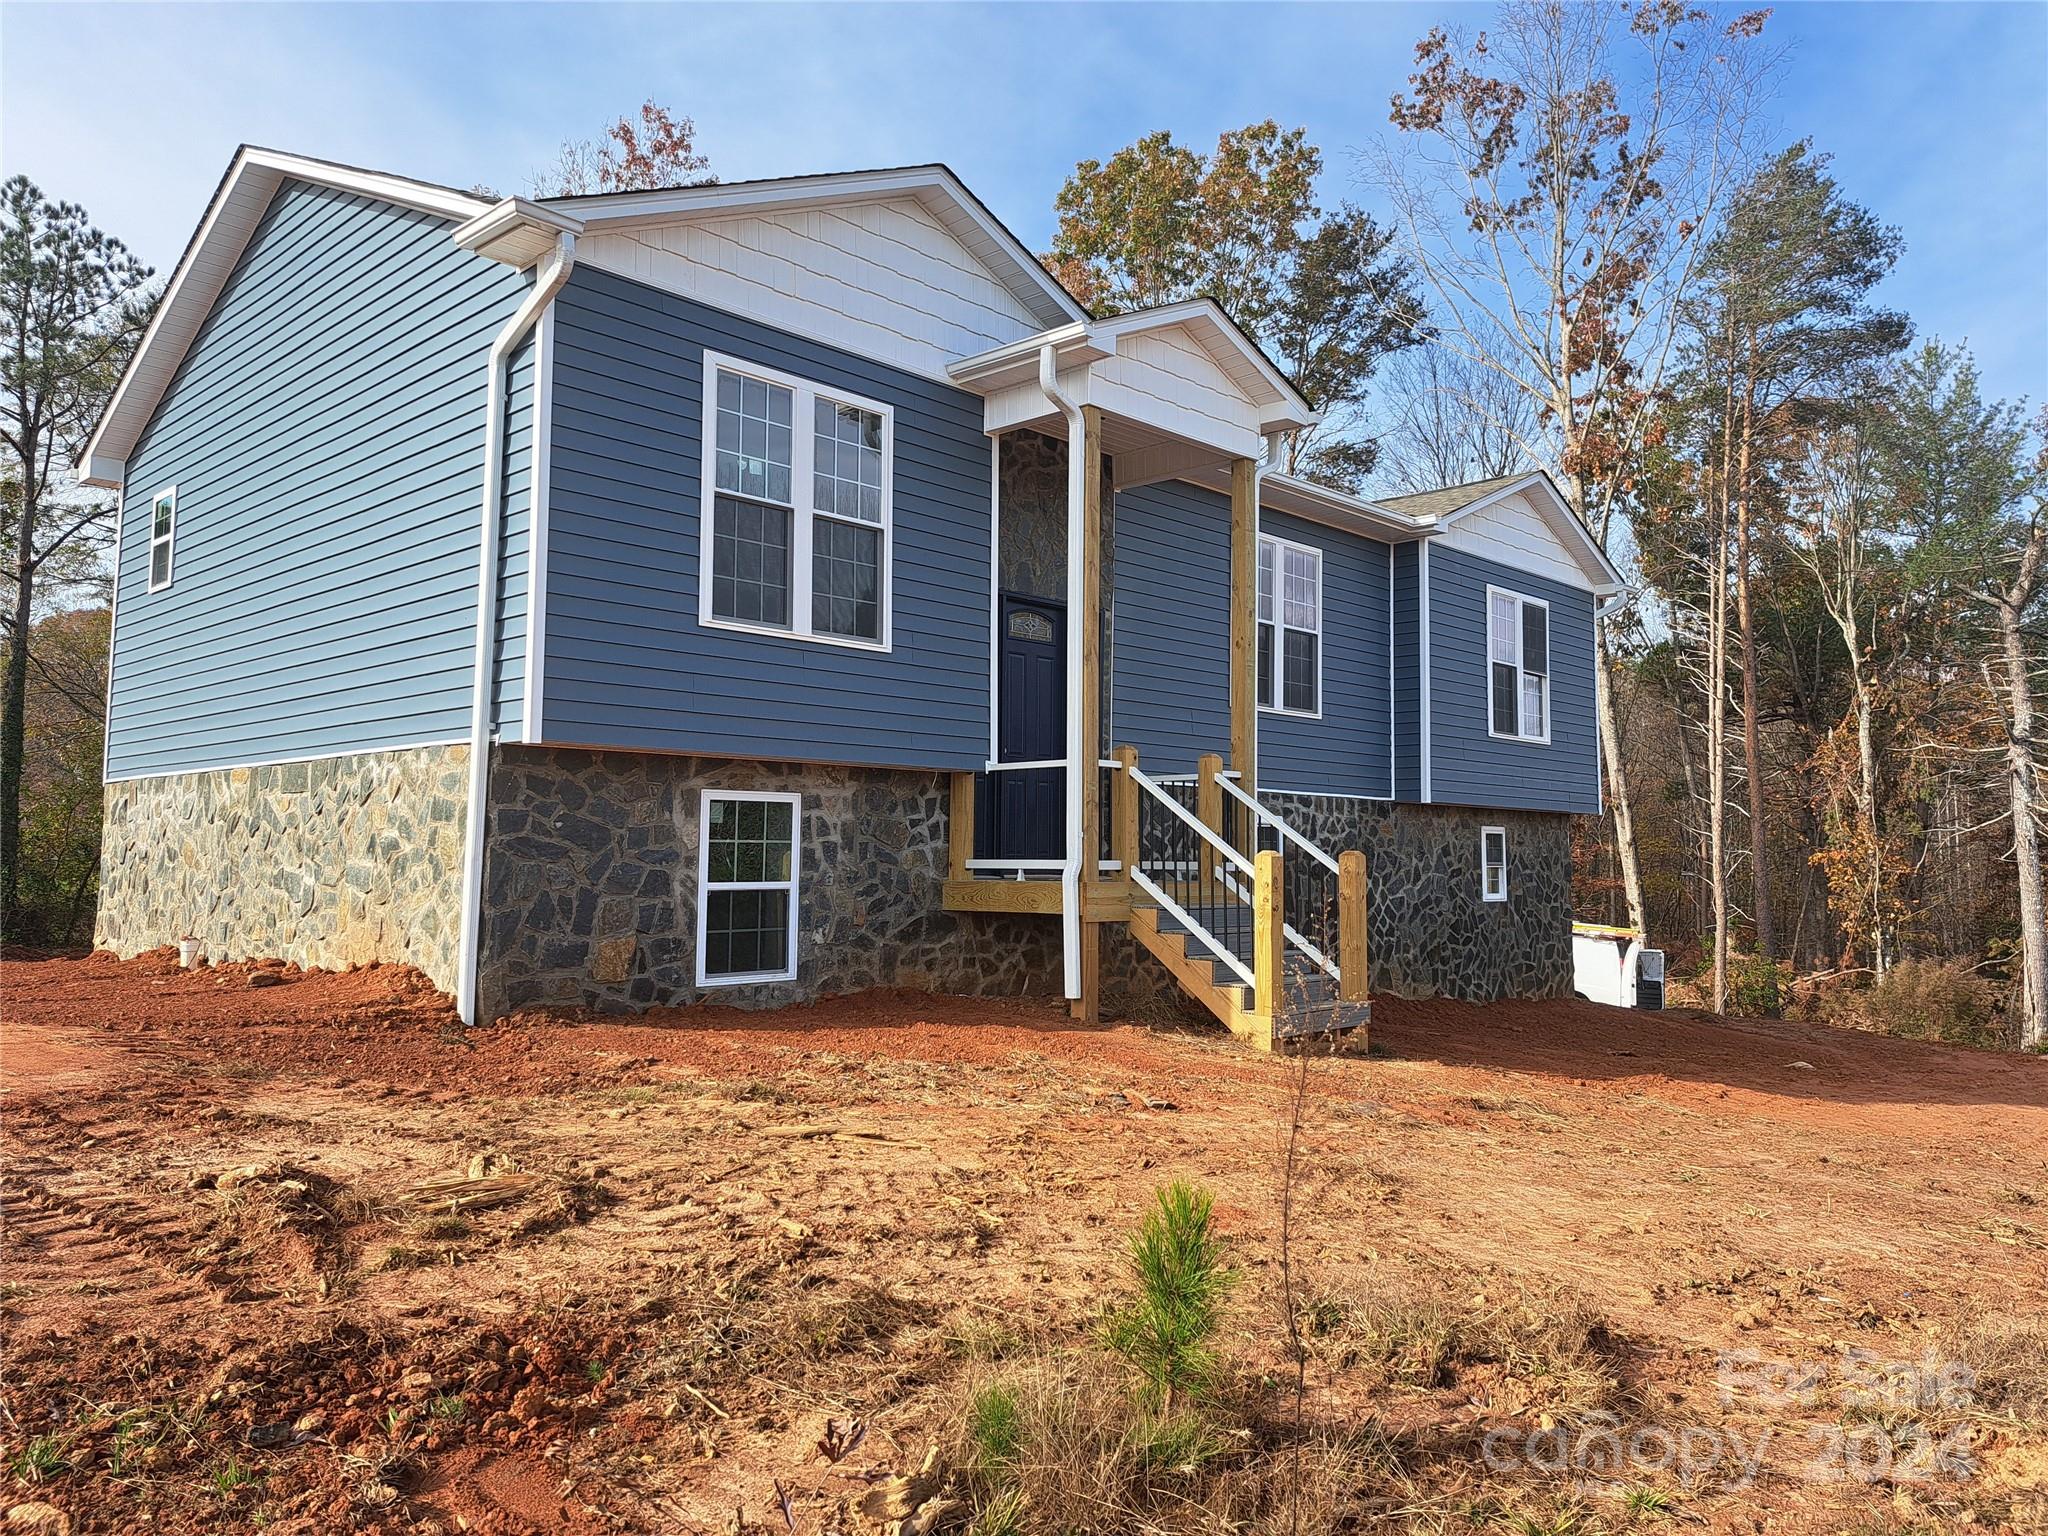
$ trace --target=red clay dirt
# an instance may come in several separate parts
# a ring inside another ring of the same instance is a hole
[[[183,972],[167,953],[6,963],[0,973],[0,1148],[6,1156],[0,1429],[15,1501],[48,1501],[82,1530],[724,1531],[786,1529],[773,1489],[788,1493],[797,1531],[856,1530],[867,1481],[911,1468],[948,1419],[976,1353],[959,1342],[997,1327],[1078,1340],[1121,1279],[1121,1243],[1151,1188],[1179,1176],[1208,1184],[1243,1268],[1231,1350],[1256,1372],[1272,1362],[1280,1133],[1305,1075],[1296,1267],[1328,1298],[1366,1297],[1422,1277],[1449,1292],[1581,1297],[1605,1319],[1634,1412],[1754,1428],[1765,1419],[1717,1399],[1716,1356],[1742,1348],[1792,1360],[1918,1359],[1980,1323],[2039,1318],[2048,1272],[2048,1062],[1798,1026],[1633,1013],[1577,1002],[1475,1005],[1376,999],[1371,1053],[1294,1063],[1251,1056],[1216,1030],[1074,1026],[1051,1004],[876,993],[763,1015],[700,1007],[620,1019],[530,1014],[465,1034],[442,996],[404,967],[324,974],[259,963]],[[1409,1492],[1376,1508],[1389,1529],[1488,1529],[1479,1494],[1510,1514],[1569,1496],[1593,1512],[1581,1529],[1622,1529],[1617,1492],[1482,1468],[1472,1439],[1530,1409],[1532,1387],[1477,1366],[1419,1390],[1328,1356],[1311,1385],[1333,1423],[1380,1422],[1412,1448]],[[1680,1490],[1686,1518],[1715,1530],[1914,1530],[1918,1521],[2020,1530],[2048,1510],[2048,1453],[2031,1419],[1979,1423],[1971,1478],[1817,1482],[1785,1458],[1750,1488]],[[870,1436],[858,1456],[831,1465],[813,1449],[827,1416],[861,1416]]]

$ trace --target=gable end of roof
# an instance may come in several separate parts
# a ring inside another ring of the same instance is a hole
[[[380,199],[453,221],[472,219],[491,208],[490,201],[453,188],[244,144],[232,159],[162,294],[143,337],[89,439],[78,468],[82,483],[111,489],[121,485],[126,458],[141,435],[279,187],[287,180],[298,180]]]

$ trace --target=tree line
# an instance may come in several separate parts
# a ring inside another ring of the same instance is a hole
[[[1345,489],[1418,490],[1543,469],[1630,582],[1598,622],[1597,692],[1607,816],[1581,831],[1574,887],[1580,914],[1635,925],[1699,975],[1702,1000],[1720,1011],[1808,1006],[1859,1023],[1886,1010],[1815,1003],[1885,987],[1904,966],[1914,1010],[1969,1014],[1977,1038],[2048,1045],[2048,924],[2043,908],[2041,739],[2048,422],[1984,396],[1966,348],[1928,337],[1875,298],[1904,241],[1851,198],[1812,142],[1772,145],[1767,128],[1781,56],[1764,13],[1651,1],[1510,0],[1483,33],[1428,32],[1380,142],[1356,153],[1352,181],[1383,213],[1317,207],[1321,155],[1302,132],[1267,122],[1227,134],[1204,156],[1157,132],[1101,161],[1083,161],[1059,193],[1049,268],[1087,302],[1115,309],[1208,293],[1226,304],[1327,413],[1324,424],[1289,447],[1289,467]],[[1373,323],[1327,322],[1350,302]]]
[[[1906,239],[1854,200],[1814,142],[1772,143],[1769,124],[1781,57],[1767,15],[1658,0],[1507,0],[1484,32],[1428,31],[1380,138],[1335,172],[1304,130],[1263,120],[1195,149],[1162,130],[1075,168],[1056,194],[1046,267],[1098,314],[1208,294],[1221,302],[1320,408],[1322,423],[1288,441],[1287,468],[1346,490],[1417,490],[1542,469],[1629,580],[1597,622],[1597,694],[1607,815],[1580,832],[1575,885],[1580,915],[1628,921],[1668,948],[1715,1009],[1768,1011],[1885,986],[1939,964],[1954,990],[1992,1003],[1997,1037],[2048,1047],[2048,915],[2044,915],[2040,701],[2048,625],[2048,419],[1984,396],[1970,355],[1878,302]],[[39,932],[21,893],[32,853],[18,808],[26,739],[44,623],[104,580],[105,509],[57,488],[49,469],[89,424],[141,323],[146,274],[114,243],[22,183],[9,185],[4,259],[7,566],[14,579],[0,736],[0,881],[11,933]],[[534,175],[536,195],[628,190],[713,180],[691,122],[650,101]],[[92,700],[51,706],[45,739],[96,727]],[[67,911],[62,874],[35,874],[35,911]],[[1324,207],[1334,175],[1356,194]]]

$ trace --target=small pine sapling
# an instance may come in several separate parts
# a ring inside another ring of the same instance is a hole
[[[1177,1401],[1202,1390],[1213,1374],[1214,1360],[1210,1345],[1219,1323],[1221,1303],[1237,1277],[1226,1260],[1224,1246],[1212,1228],[1213,1196],[1194,1185],[1178,1181],[1157,1192],[1155,1206],[1145,1214],[1130,1242],[1130,1264],[1138,1295],[1109,1318],[1106,1341],[1138,1371],[1163,1416],[1171,1417]]]

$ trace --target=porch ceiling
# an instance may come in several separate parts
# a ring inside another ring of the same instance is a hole
[[[1198,475],[1204,471],[1220,471],[1226,486],[1230,462],[1237,456],[1218,445],[1197,442],[1132,418],[1104,410],[1102,417],[1102,446],[1111,463],[1111,488],[1124,490],[1164,480]],[[1008,423],[1002,430],[1030,430],[1063,442],[1068,436],[1063,416],[1055,410],[1037,417]]]

